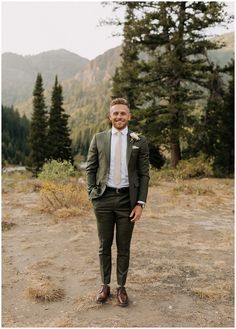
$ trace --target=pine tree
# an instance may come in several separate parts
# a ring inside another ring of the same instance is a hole
[[[209,80],[209,94],[207,102],[205,106],[205,110],[198,125],[196,125],[192,136],[191,142],[188,148],[189,156],[197,156],[202,154],[213,162],[213,167],[216,175],[221,177],[233,174],[234,170],[234,61],[223,68],[215,67]],[[223,79],[222,73],[226,73],[229,75]],[[227,80],[228,84],[224,81]]]
[[[203,123],[204,137],[202,151],[208,156],[215,156],[216,149],[219,142],[219,136],[221,127],[220,118],[224,109],[224,89],[223,82],[220,76],[219,72],[219,68],[216,67],[213,71],[209,81],[209,95],[204,116],[203,117]]]
[[[122,51],[121,55],[122,59],[122,65],[116,69],[115,74],[113,78],[112,95],[113,98],[121,97],[126,98],[129,102],[131,110],[132,109],[136,108],[137,94],[137,89],[139,81],[138,77],[140,69],[138,49],[135,44],[132,40],[132,23],[135,18],[134,11],[137,5],[134,1],[127,4],[124,27],[124,41],[122,47]],[[132,88],[129,87],[132,86]]]
[[[129,102],[132,114],[132,119],[129,125],[130,129],[139,130],[145,132],[144,128],[139,123],[139,118],[136,111],[142,103],[140,96],[141,87],[143,90],[143,85],[142,76],[140,79],[140,73],[143,68],[143,64],[140,60],[140,48],[138,44],[134,39],[135,31],[136,27],[135,22],[135,11],[144,5],[144,3],[138,2],[126,2],[126,13],[123,33],[124,39],[121,56],[122,58],[122,65],[117,68],[113,77],[112,94],[112,98],[121,97],[126,98]],[[150,162],[154,167],[159,168],[164,164],[164,160],[160,153],[158,144],[154,141],[153,143],[149,138]]]
[[[47,157],[47,140],[46,136],[47,132],[47,121],[45,101],[44,94],[43,82],[41,74],[38,74],[37,77],[33,93],[33,112],[31,120],[30,129],[29,143],[30,149],[29,161],[29,165],[36,174],[40,171]]]
[[[5,164],[7,163],[24,165],[29,151],[27,145],[27,140],[29,133],[29,126],[30,122],[25,116],[21,117],[20,116],[17,110],[12,107],[8,107],[2,106],[2,163]]]
[[[65,110],[63,109],[63,105],[62,86],[58,82],[57,76],[56,76],[51,98],[51,104],[49,120],[49,126],[47,139],[48,141],[48,159],[67,160],[72,161],[71,151],[71,147],[70,130],[68,126],[68,121],[69,115],[65,113]]]
[[[235,98],[234,89],[234,60],[225,68],[225,71],[230,73],[230,79],[228,83],[228,87],[225,93],[224,98],[224,104],[220,107],[221,111],[219,111],[219,102],[216,106],[218,116],[217,117],[217,127],[218,129],[215,137],[214,162],[214,167],[217,174],[222,176],[226,175],[230,175],[234,173],[234,125],[235,121],[234,112],[234,96]]]
[[[134,44],[139,50],[140,60],[139,73],[138,71],[139,87],[134,86],[137,95],[136,104],[140,104],[134,113],[142,129],[154,145],[162,145],[169,149],[171,156],[171,165],[175,168],[181,158],[181,141],[186,140],[188,133],[194,123],[193,109],[195,101],[205,97],[207,92],[209,77],[212,71],[212,66],[207,57],[207,50],[214,49],[220,46],[207,39],[204,33],[205,29],[213,26],[218,23],[225,21],[227,17],[224,12],[225,4],[214,2],[145,2],[136,3],[136,16],[129,25],[129,30],[133,32],[127,35],[130,44]],[[129,65],[127,60],[126,65],[123,61],[120,71]],[[128,83],[124,81],[117,81],[121,84]],[[132,89],[132,80],[128,87]],[[143,59],[140,58],[143,53]]]

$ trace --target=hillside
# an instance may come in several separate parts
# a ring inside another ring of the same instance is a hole
[[[234,33],[230,32],[232,33],[227,33],[217,37],[215,37],[215,40],[220,43],[224,43],[226,45],[220,49],[209,51],[210,57],[210,59],[214,61],[217,65],[222,66],[223,66],[231,60],[234,56]]]
[[[64,50],[47,52],[36,56],[25,57],[13,54],[4,54],[3,69],[3,104],[5,99],[14,99],[13,103],[18,109],[20,113],[25,113],[29,118],[32,111],[32,88],[37,73],[40,69],[43,77],[45,89],[46,102],[49,107],[51,88],[56,73],[58,74],[59,80],[63,87],[64,103],[65,110],[71,115],[70,122],[72,130],[72,137],[75,150],[79,147],[80,140],[83,140],[83,147],[86,148],[91,136],[94,132],[107,126],[106,115],[111,94],[111,78],[121,61],[121,47],[117,47],[107,51],[103,54],[90,61],[83,59],[79,56],[68,52]],[[226,44],[223,48],[209,52],[209,57],[216,63],[222,66],[229,62],[230,59],[234,57],[234,32],[216,37],[217,41],[222,41]],[[11,73],[6,80],[7,71]],[[24,82],[20,82],[24,76]],[[12,67],[8,64],[12,62]],[[15,57],[16,62],[12,61]],[[13,79],[14,73],[16,78]]]
[[[86,87],[92,86],[102,81],[106,81],[110,79],[114,73],[115,72],[115,68],[119,65],[120,61],[120,59],[121,47],[116,47],[107,51],[103,54],[97,57],[86,65],[81,72],[75,75],[74,79],[82,82],[82,85]]]
[[[50,88],[53,84],[56,73],[61,81],[73,76],[87,64],[89,60],[65,50],[61,49],[62,50],[54,50],[42,53],[32,56],[24,56],[11,53],[4,53],[2,56],[2,101],[3,105],[15,105],[31,97],[37,73],[42,73],[45,88]]]
[[[119,64],[121,59],[120,55],[121,47],[117,47],[107,51],[93,60],[89,62],[73,77],[63,81],[60,80],[63,88],[64,102],[64,107],[67,113],[71,114],[70,122],[72,130],[72,135],[73,143],[78,149],[79,145],[79,140],[83,139],[83,147],[87,152],[87,147],[91,136],[98,128],[98,121],[100,129],[107,127],[106,113],[110,100],[111,78],[115,71],[115,69]],[[25,101],[16,104],[16,105],[20,113],[25,113],[29,118],[32,110],[32,96]],[[50,97],[51,89],[47,89],[45,92],[47,106],[50,106]]]
[[[90,61],[80,56],[63,49],[47,51],[37,55],[31,56],[23,56],[11,53],[6,53],[2,54],[2,101],[3,105],[17,105],[22,112],[29,114],[31,105],[29,99],[31,96],[37,73],[40,72],[43,77],[45,89],[50,88],[53,84],[56,73],[58,75],[59,81],[63,81],[65,86],[74,84],[77,86],[79,81],[84,90],[104,81],[108,81],[114,73],[116,67],[120,62],[121,47],[117,47],[107,51],[103,54]],[[234,55],[234,32],[221,35],[215,38],[215,40],[226,43],[224,47],[218,50],[210,51],[209,55],[217,64],[222,65],[226,64]],[[69,100],[66,102],[74,104],[74,98],[81,98],[69,92],[69,98],[71,98],[71,102]],[[87,96],[90,90],[86,91]],[[21,104],[27,101],[29,101],[25,104]]]

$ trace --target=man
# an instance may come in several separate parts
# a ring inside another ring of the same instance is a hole
[[[97,296],[97,303],[105,303],[110,294],[111,262],[111,250],[114,233],[114,229],[116,226],[117,264],[117,281],[118,285],[117,294],[118,305],[123,306],[128,306],[128,298],[125,286],[129,264],[130,250],[130,246],[134,223],[140,219],[147,197],[149,177],[149,156],[147,143],[144,137],[138,135],[128,129],[128,123],[131,118],[128,102],[122,98],[117,98],[111,102],[110,107],[109,118],[112,124],[112,129],[96,134],[93,138],[90,145],[87,161],[87,181],[89,197],[92,201],[97,221],[98,234],[99,240],[99,254],[102,285],[101,290]]]

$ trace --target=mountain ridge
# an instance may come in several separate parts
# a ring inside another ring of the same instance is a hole
[[[48,76],[42,73],[45,91],[46,104],[49,109],[50,105],[51,88],[57,73],[59,81],[63,88],[64,104],[65,111],[70,115],[71,136],[73,141],[74,146],[77,150],[82,147],[87,151],[88,144],[93,133],[100,129],[106,128],[108,124],[106,116],[111,96],[112,78],[116,67],[120,65],[121,61],[121,55],[122,48],[119,46],[110,49],[90,61],[83,62],[80,68],[73,71],[71,75],[69,75],[63,80],[58,72],[51,73],[51,85],[44,80],[48,80]],[[211,51],[210,56],[217,65],[225,65],[234,55],[234,33],[227,33],[225,40],[226,46],[220,49]],[[27,118],[31,116],[32,110],[32,91],[35,81],[37,72],[35,70],[35,75],[31,85],[31,89],[28,93],[28,96],[23,99],[19,97],[13,105],[17,108],[20,114],[26,114]],[[21,86],[18,86],[15,92],[21,92]],[[24,78],[28,77],[27,69]],[[17,99],[17,94],[12,95]],[[224,39],[223,34],[219,37]],[[4,79],[2,85],[4,90]],[[83,140],[83,146],[81,143]]]
[[[56,73],[59,76],[60,80],[64,80],[76,74],[82,67],[86,65],[89,60],[65,50],[50,50],[52,51],[45,52],[35,55],[21,55],[9,52],[3,53],[2,56],[2,103],[5,105],[15,105],[20,102],[24,101],[31,96],[35,82],[37,73],[41,73],[43,75],[44,87],[48,88],[52,86],[55,78]]]
[[[120,64],[121,60],[120,54],[122,49],[120,45],[112,48],[97,56],[93,59],[89,60],[77,54],[62,48],[60,49],[45,51],[35,55],[21,55],[10,52],[6,52],[2,54],[2,104],[9,106],[11,105],[16,106],[23,103],[32,96],[33,89],[37,73],[41,73],[43,77],[44,89],[50,89],[53,85],[56,74],[60,82],[71,80],[76,80],[82,83],[83,87],[87,88],[90,86],[95,86],[98,82],[110,80],[115,71],[115,68]],[[215,59],[217,64],[222,65],[231,58],[234,47],[234,32],[230,32],[213,38],[220,42],[224,41],[225,45],[223,48],[211,51],[210,56]]]

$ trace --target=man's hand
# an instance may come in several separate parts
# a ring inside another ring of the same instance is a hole
[[[135,222],[139,220],[142,214],[143,208],[141,206],[137,205],[136,205],[130,214],[129,218],[130,217],[132,218],[131,221],[131,222]]]

